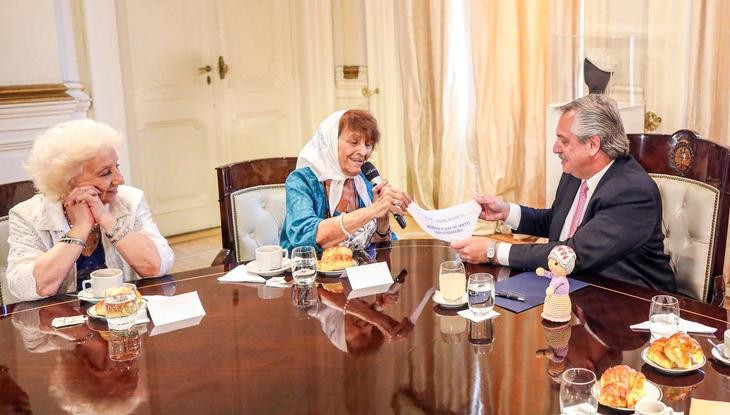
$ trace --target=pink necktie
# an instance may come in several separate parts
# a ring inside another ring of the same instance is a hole
[[[572,219],[567,238],[572,238],[575,233],[578,226],[581,221],[587,197],[588,187],[587,182],[583,180],[580,187],[579,192],[578,202]]]

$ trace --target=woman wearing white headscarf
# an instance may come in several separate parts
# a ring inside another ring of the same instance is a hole
[[[317,251],[336,245],[345,245],[353,249],[364,249],[369,243],[389,240],[394,237],[390,229],[389,216],[390,212],[403,214],[402,208],[407,207],[411,200],[404,192],[394,188],[385,181],[373,188],[361,172],[362,164],[368,160],[379,139],[379,133],[375,119],[368,112],[360,110],[334,112],[322,122],[312,138],[300,152],[296,170],[290,174],[286,181],[286,216],[280,237],[281,246],[288,249],[298,246],[314,246]]]

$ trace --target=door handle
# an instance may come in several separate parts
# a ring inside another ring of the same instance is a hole
[[[212,71],[212,67],[210,65],[206,65],[206,66],[197,68],[199,76],[200,75],[201,75]]]
[[[379,87],[377,87],[373,90],[371,90],[367,87],[364,87],[362,90],[362,95],[365,97],[369,97],[371,96],[379,93]]]
[[[218,70],[220,79],[225,79],[226,75],[227,74],[229,70],[229,66],[225,62],[223,57],[219,55],[218,64]]]

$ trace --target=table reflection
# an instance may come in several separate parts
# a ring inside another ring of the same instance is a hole
[[[29,396],[13,379],[10,375],[7,367],[0,365],[0,414],[30,414],[32,413]]]
[[[56,353],[55,363],[49,370],[49,396],[57,401],[61,408],[71,413],[130,413],[142,402],[147,399],[148,393],[144,378],[140,377],[137,360],[119,362],[109,359],[108,338],[109,332],[93,330],[94,325],[83,324],[59,329],[51,328],[51,321],[57,317],[77,315],[84,312],[78,302],[69,302],[37,309],[22,310],[31,304],[20,304],[12,318],[12,324],[20,333],[25,349],[33,353]]]

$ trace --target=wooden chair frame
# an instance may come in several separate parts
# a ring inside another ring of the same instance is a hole
[[[217,173],[220,209],[222,249],[214,260],[213,265],[223,264],[235,261],[234,255],[235,249],[235,233],[233,219],[233,208],[230,195],[238,190],[262,185],[281,184],[285,182],[287,177],[296,167],[297,157],[284,157],[280,158],[259,159],[227,164],[216,168]]]
[[[680,130],[672,134],[629,134],[630,152],[647,172],[683,177],[705,183],[719,190],[719,214],[714,236],[710,275],[712,276],[708,297],[702,300],[722,307],[725,300],[725,287],[723,272],[730,207],[730,150],[726,147],[702,138],[698,133],[690,130]]]

